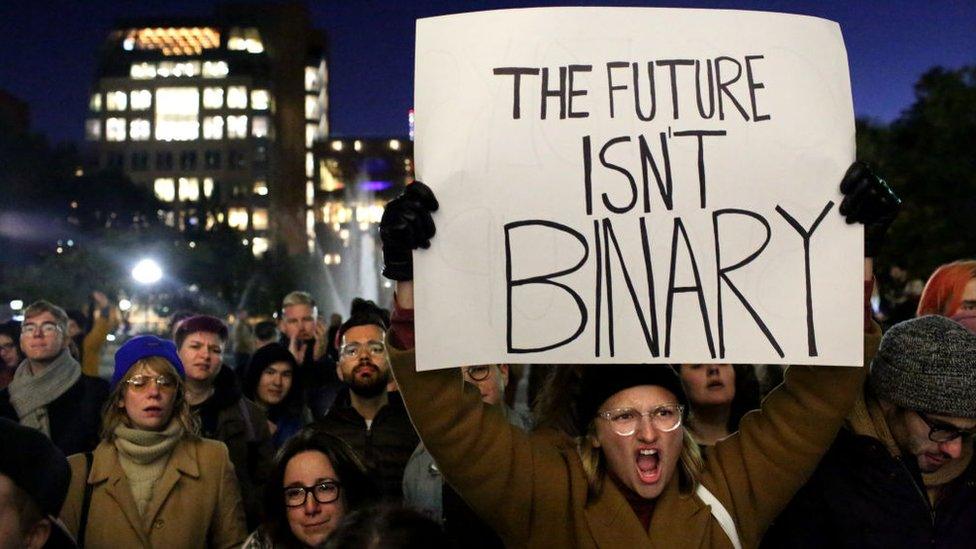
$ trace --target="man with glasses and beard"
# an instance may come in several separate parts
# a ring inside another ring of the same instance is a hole
[[[943,316],[929,315],[896,324],[884,336],[863,391],[845,425],[806,486],[799,491],[768,532],[763,548],[864,547],[906,548],[924,546],[938,548],[973,547],[976,542],[976,464],[972,459],[972,441],[976,428],[976,335],[957,322]]]
[[[322,429],[342,439],[351,446],[378,484],[384,497],[399,502],[402,498],[401,484],[405,466],[419,441],[397,392],[388,391],[391,379],[385,336],[388,322],[384,311],[370,301],[364,306],[360,306],[338,330],[339,360],[336,369],[338,376],[348,387],[348,391],[343,391],[329,411],[318,423]]]

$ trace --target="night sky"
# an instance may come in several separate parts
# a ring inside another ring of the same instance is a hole
[[[433,15],[510,7],[564,5],[601,5],[756,9],[818,16],[839,22],[847,45],[856,114],[888,123],[913,102],[913,84],[926,69],[936,65],[953,68],[976,63],[976,3],[972,0],[826,1],[822,0],[734,1],[673,1],[663,2],[538,0],[534,1],[362,0],[321,0],[308,2],[315,26],[326,32],[330,47],[330,104],[333,135],[344,136],[406,135],[408,110],[413,102],[414,19]],[[0,86],[30,104],[33,129],[55,141],[82,139],[88,87],[94,74],[96,52],[118,18],[154,16],[209,16],[215,2],[208,0],[152,1],[41,1],[5,0],[0,5]]]

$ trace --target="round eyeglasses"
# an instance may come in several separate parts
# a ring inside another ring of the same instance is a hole
[[[477,366],[471,366],[464,368],[464,373],[473,381],[482,381],[488,378],[490,374],[490,366],[486,365],[481,365]]]
[[[641,412],[633,408],[621,408],[598,412],[598,416],[608,421],[613,431],[620,436],[631,436],[637,431],[642,418],[646,416],[657,431],[670,432],[681,426],[684,407],[679,404],[660,405],[647,412]]]
[[[367,353],[373,356],[382,356],[386,351],[386,346],[383,342],[375,341],[370,341],[364,345],[357,343],[350,343],[341,347],[340,354],[345,358],[354,358],[358,357],[361,351],[365,349]]]
[[[173,391],[176,387],[176,382],[170,376],[164,375],[153,376],[141,374],[133,376],[124,382],[135,392],[143,392],[148,389],[151,382],[155,384],[159,391]]]
[[[339,498],[340,490],[340,482],[331,480],[321,482],[312,486],[291,486],[283,489],[283,494],[286,507],[297,507],[302,506],[306,503],[309,493],[311,493],[315,501],[321,504],[325,504],[334,502]]]

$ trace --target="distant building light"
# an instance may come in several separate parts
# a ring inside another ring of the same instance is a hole
[[[56,253],[58,254],[62,254],[64,250],[63,251],[63,247],[59,246],[56,249]]]
[[[354,150],[358,152],[362,150],[362,143],[360,140],[356,140],[355,142],[354,140]]]
[[[119,302],[118,306],[121,311],[127,311],[131,309],[132,305],[131,301],[127,299],[121,299]]]
[[[24,308],[24,304],[23,300],[17,299],[13,299],[15,300],[11,300],[9,304],[10,308],[14,311],[19,311]]]
[[[392,150],[400,150],[401,146],[400,140],[392,139],[389,142],[389,148]]]
[[[247,246],[249,245],[249,240],[245,238],[246,239],[242,239],[242,245]]]
[[[360,190],[366,191],[377,192],[382,191],[388,189],[392,187],[392,183],[387,181],[365,181],[358,185]]]
[[[194,241],[190,241],[188,244],[189,248],[193,249],[194,248],[196,247],[196,242]]]
[[[84,170],[80,167],[75,170],[74,174],[76,177],[80,177],[84,176]],[[73,204],[77,204],[75,203],[73,202]],[[77,206],[72,206],[75,207]]]
[[[68,239],[67,242],[67,246],[69,247],[73,247],[74,245],[74,243],[72,239]]]
[[[256,180],[254,186],[254,194],[261,196],[268,196],[269,192],[266,181],[264,180]]]
[[[111,342],[117,341],[116,340],[116,336],[113,334],[107,334],[106,337],[106,341]]]
[[[333,150],[338,152],[343,150],[343,142],[338,140],[332,141],[331,146]]]

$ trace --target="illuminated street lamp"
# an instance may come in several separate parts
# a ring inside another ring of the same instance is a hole
[[[20,311],[24,306],[24,301],[19,299],[15,299],[10,301],[9,306],[11,310],[16,311]]]
[[[147,332],[150,326],[149,318],[150,300],[148,288],[161,280],[163,275],[162,269],[158,263],[152,259],[145,258],[136,263],[131,272],[133,279],[138,283],[147,287],[144,306],[145,308],[144,319]]]
[[[139,261],[132,270],[131,274],[134,280],[139,283],[145,285],[151,285],[161,280],[163,273],[161,268],[157,262],[151,259],[146,258]]]

